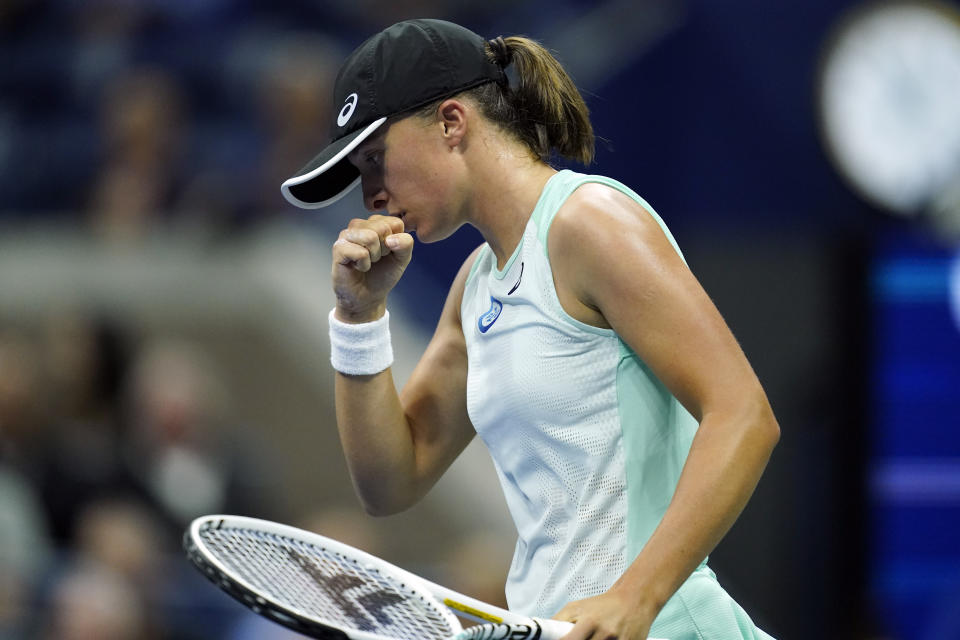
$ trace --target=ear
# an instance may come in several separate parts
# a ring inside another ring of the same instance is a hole
[[[441,129],[441,133],[446,144],[452,148],[458,146],[462,143],[467,131],[468,110],[465,103],[454,98],[443,101],[439,106],[437,112],[438,124]]]

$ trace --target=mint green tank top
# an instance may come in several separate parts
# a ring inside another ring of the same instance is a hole
[[[649,211],[681,258],[675,239],[652,207],[625,185],[605,177],[560,171],[548,181],[526,227],[522,240],[501,271],[489,246],[482,247],[468,276],[460,312],[468,354],[467,406],[471,421],[489,450],[519,535],[506,587],[509,608],[528,615],[550,617],[569,602],[603,593],[619,578],[647,542],[670,504],[698,424],[616,332],[583,324],[564,312],[555,289],[550,261],[564,258],[548,255],[548,233],[555,214],[570,195],[584,183],[602,183],[629,196]],[[704,560],[662,609],[651,627],[650,636],[675,640],[772,640],[721,587]]]
[[[521,242],[501,271],[488,245],[480,251],[468,277],[461,309],[462,325],[468,352],[467,404],[471,420],[491,454],[519,535],[506,589],[510,608],[532,615],[550,616],[569,601],[603,593],[622,574],[658,525],[672,497],[698,424],[614,330],[596,328],[578,321],[564,312],[555,291],[551,263],[564,257],[549,255],[547,238],[554,215],[574,190],[588,182],[605,184],[633,198],[654,217],[673,246],[681,253],[667,227],[642,198],[620,183],[605,177],[560,171],[548,181],[526,227]]]

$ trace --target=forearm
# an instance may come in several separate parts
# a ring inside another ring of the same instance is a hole
[[[354,376],[336,373],[335,395],[338,430],[350,474],[357,493],[366,510],[375,515],[387,515],[407,508],[418,498],[415,447],[408,421],[397,393],[390,369],[374,375]]]
[[[705,414],[695,437],[673,498],[661,522],[641,552],[613,588],[629,595],[633,602],[655,615],[692,572],[714,548],[734,523],[755,489],[779,436],[779,428],[764,397],[742,412]]]
[[[393,360],[388,317],[384,304],[373,305],[361,313],[350,313],[339,307],[331,314],[331,358],[335,371],[335,400],[338,429],[348,468],[358,496],[367,512],[377,515],[385,515],[402,510],[412,503],[411,494],[415,476],[415,452],[408,421],[393,380],[390,366]]]

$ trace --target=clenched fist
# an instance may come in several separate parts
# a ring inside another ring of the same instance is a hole
[[[398,282],[411,258],[414,242],[413,237],[404,231],[404,223],[397,217],[374,215],[366,219],[352,219],[346,229],[342,230],[333,246],[332,282],[337,304],[335,317],[344,322],[357,323],[374,321],[384,314],[387,295]]]

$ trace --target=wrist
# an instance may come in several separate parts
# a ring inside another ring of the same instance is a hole
[[[364,324],[374,322],[383,317],[386,313],[386,303],[380,303],[364,309],[351,309],[337,305],[334,310],[333,317],[338,321],[349,324]]]
[[[648,616],[651,621],[657,616],[672,594],[666,594],[655,584],[640,580],[631,580],[625,575],[610,587],[610,591],[614,593],[633,610]]]

